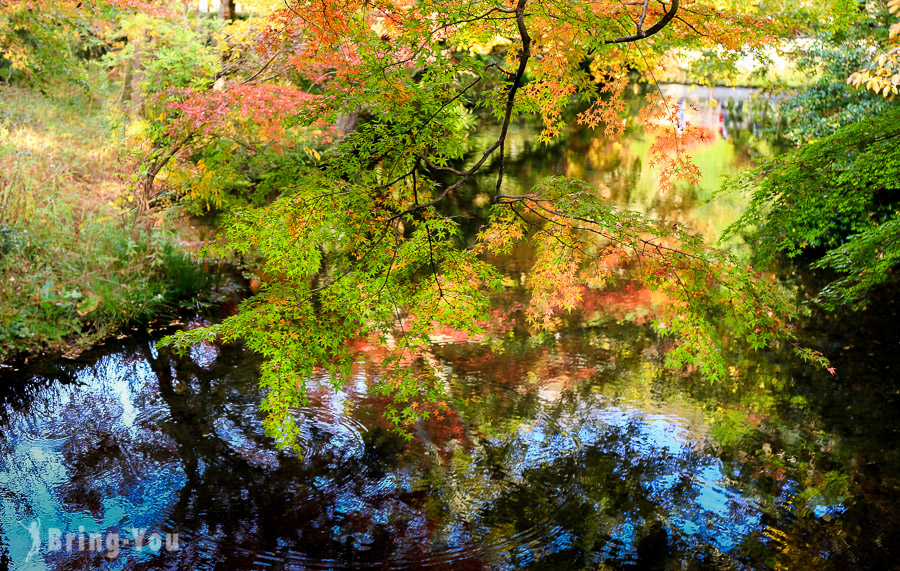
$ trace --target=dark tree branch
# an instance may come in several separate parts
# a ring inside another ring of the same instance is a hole
[[[642,12],[636,27],[637,29],[637,33],[640,34],[642,33],[643,26],[647,15],[649,0],[644,0],[642,6]]]
[[[664,29],[675,17],[679,9],[680,0],[672,0],[672,5],[659,21],[647,30],[641,30],[646,15],[645,11],[637,25],[637,33],[630,36],[626,36],[604,41],[601,45],[606,45],[622,43],[629,43],[638,41],[654,35]],[[592,53],[596,50],[592,48],[588,53]],[[646,11],[646,2],[644,10]]]
[[[428,202],[400,212],[388,220],[392,220],[435,205],[442,201],[447,195],[467,181],[469,177],[481,168],[490,156],[499,148],[503,147],[509,128],[516,95],[522,83],[528,61],[531,55],[531,44],[532,40],[527,30],[524,19],[524,11],[527,0],[518,0],[515,11],[517,26],[522,42],[522,50],[518,67],[507,97],[507,102],[505,108],[504,118],[498,138],[483,154],[479,160],[469,169],[459,173],[460,179],[448,187],[436,198]]]
[[[430,234],[430,230],[427,221],[423,219],[423,223],[428,241],[429,247],[429,255],[431,268],[435,283],[437,285],[441,300],[445,298],[438,276],[437,269],[434,258],[434,254],[433,243]],[[418,160],[414,167],[412,176],[414,199],[416,205],[418,205],[416,168],[418,167]]]

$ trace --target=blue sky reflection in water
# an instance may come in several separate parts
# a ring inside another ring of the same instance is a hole
[[[7,405],[2,442],[3,543],[13,561],[23,561],[32,543],[23,525],[38,517],[44,527],[102,532],[137,527],[180,534],[180,552],[139,557],[148,567],[211,568],[224,557],[237,569],[280,563],[326,568],[344,563],[478,567],[484,565],[565,568],[569,563],[638,562],[650,530],[667,539],[666,557],[740,563],[739,545],[758,540],[765,529],[759,495],[733,478],[736,466],[724,466],[700,406],[681,397],[655,398],[649,390],[659,372],[650,358],[623,357],[616,350],[587,354],[597,330],[559,344],[551,336],[542,342],[515,340],[506,345],[451,344],[435,349],[449,374],[447,388],[454,414],[415,426],[408,444],[376,420],[383,401],[369,392],[366,371],[373,363],[361,363],[355,385],[345,391],[331,391],[328,378],[319,379],[311,407],[300,410],[304,458],[278,451],[262,433],[255,382],[256,359],[236,347],[205,347],[187,360],[157,353],[148,342],[98,355],[93,365],[59,363],[53,374],[69,381],[33,382],[22,409]],[[100,564],[102,554],[42,552],[28,569]],[[475,352],[482,364],[479,374],[455,368],[455,359]],[[126,547],[109,568],[129,567],[137,554]],[[532,362],[525,374],[507,372],[519,361]],[[553,370],[554,376],[535,378],[543,370]]]

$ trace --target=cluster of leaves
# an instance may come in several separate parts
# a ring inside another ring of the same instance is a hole
[[[900,88],[900,21],[890,26],[888,41],[882,50],[877,51],[871,56],[869,64],[864,68],[850,75],[846,83],[872,91],[885,97],[892,97],[898,94],[898,88]],[[887,4],[891,14],[900,15],[900,0],[889,0]]]
[[[756,225],[755,243],[762,258],[784,253],[792,258],[809,251],[827,254],[815,264],[819,267],[831,268],[846,275],[823,291],[823,299],[831,305],[842,303],[864,303],[868,288],[891,279],[896,256],[893,252],[900,187],[900,107],[893,104],[876,116],[853,124],[784,156],[729,182],[725,189],[740,189],[753,197],[750,207],[727,232],[726,237]]]
[[[30,82],[37,82],[43,74],[66,75],[66,62],[74,59],[75,37],[91,28],[89,22],[80,12],[74,9],[74,4],[61,3],[56,9],[45,10],[38,2],[16,2],[0,4],[0,70],[5,72],[7,83],[11,80],[15,74]]]
[[[637,265],[636,278],[667,301],[657,320],[657,327],[677,341],[676,347],[666,355],[668,364],[677,369],[687,365],[697,368],[709,379],[720,380],[727,376],[725,361],[722,356],[729,335],[734,335],[755,349],[767,346],[780,339],[794,339],[787,321],[795,314],[792,305],[776,291],[760,272],[741,264],[727,252],[707,246],[701,236],[689,232],[678,225],[649,220],[634,212],[620,210],[598,197],[597,191],[581,181],[563,178],[551,178],[538,185],[532,195],[504,199],[482,237],[482,249],[500,254],[532,231],[531,241],[537,249],[536,261],[530,272],[532,298],[527,314],[532,324],[542,328],[552,328],[552,317],[560,311],[575,309],[580,298],[582,283],[601,288],[616,283],[616,271],[622,260],[634,260]]]
[[[787,137],[799,146],[793,153],[777,158],[727,184],[723,190],[739,189],[751,197],[750,207],[726,233],[723,239],[752,229],[759,261],[765,263],[780,254],[813,260],[813,267],[831,270],[838,276],[820,292],[820,301],[832,310],[841,305],[864,306],[871,289],[893,279],[893,269],[898,260],[895,243],[900,167],[896,126],[900,113],[889,88],[900,78],[888,71],[888,60],[894,51],[880,52],[880,45],[891,42],[899,29],[888,12],[897,12],[900,2],[862,5],[843,25],[821,31],[811,41],[809,49],[799,52],[795,62],[801,73],[818,78],[812,85],[797,91],[777,105],[787,121]]]

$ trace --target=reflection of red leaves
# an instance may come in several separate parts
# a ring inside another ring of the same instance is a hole
[[[601,291],[583,288],[582,297],[580,308],[586,320],[598,314],[610,315],[621,318],[630,313],[640,310],[650,311],[653,305],[651,291],[646,288],[634,288],[630,283],[621,291]]]
[[[436,343],[460,343],[471,342],[478,343],[483,342],[485,338],[485,334],[471,334],[462,330],[455,329],[451,327],[435,323],[431,332],[429,335],[432,341]]]
[[[577,369],[573,372],[573,376],[578,379],[588,379],[597,373],[596,368],[581,368]]]

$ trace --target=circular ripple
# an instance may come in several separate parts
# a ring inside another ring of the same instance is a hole
[[[324,407],[309,406],[290,410],[300,429],[297,441],[301,457],[327,457],[339,463],[349,462],[353,459],[362,457],[365,451],[365,443],[363,436],[367,429],[356,419],[348,415],[339,413]]]
[[[500,440],[484,439],[466,452],[476,457],[470,466],[457,465],[447,460],[446,447],[456,446],[455,439],[438,451],[436,446],[406,446],[404,466],[419,467],[415,470],[375,470],[366,443],[367,428],[354,418],[321,406],[292,410],[299,429],[297,441],[303,473],[298,474],[297,487],[306,486],[306,500],[327,509],[343,509],[345,520],[324,518],[328,522],[350,521],[348,525],[332,532],[344,542],[352,542],[360,530],[351,522],[366,517],[375,528],[382,512],[384,521],[411,518],[405,535],[390,538],[401,551],[382,558],[367,558],[368,549],[383,547],[370,544],[353,544],[357,560],[346,560],[346,549],[322,558],[305,537],[308,532],[322,532],[320,523],[309,522],[310,529],[296,530],[296,540],[278,549],[255,549],[258,539],[236,544],[212,533],[181,530],[182,545],[192,545],[194,568],[212,568],[224,558],[245,568],[279,567],[317,569],[361,568],[462,568],[513,559],[528,559],[560,540],[562,529],[550,522],[538,522],[500,538],[493,530],[516,523],[499,521],[490,514],[495,501],[527,504],[529,492],[544,494],[551,513],[564,512],[570,500],[569,487],[555,471],[546,476],[534,475],[564,454],[578,454],[579,440],[553,416],[542,414]],[[443,496],[445,505],[468,506],[460,511],[430,515],[420,506],[437,495]],[[440,440],[423,428],[416,432],[417,441]],[[444,480],[427,479],[423,472],[445,470]],[[456,502],[446,497],[455,485],[461,498]],[[504,456],[497,461],[497,450]]]

